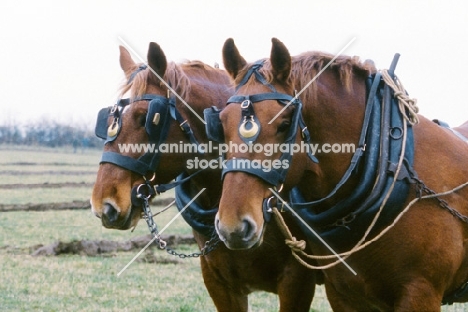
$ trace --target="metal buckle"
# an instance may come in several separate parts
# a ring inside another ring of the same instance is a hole
[[[116,103],[111,109],[110,114],[114,114],[118,109],[118,105]]]
[[[244,109],[248,108],[250,106],[251,102],[250,100],[244,100],[241,104],[241,108]]]

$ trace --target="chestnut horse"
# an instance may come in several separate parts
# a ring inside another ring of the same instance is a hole
[[[92,196],[92,210],[105,227],[124,230],[134,227],[139,222],[143,210],[141,201],[131,199],[132,189],[141,185],[149,193],[146,186],[154,186],[169,182],[179,175],[184,174],[187,181],[176,188],[176,198],[183,190],[185,198],[192,199],[202,188],[207,188],[195,201],[198,208],[182,215],[194,228],[193,233],[201,250],[214,232],[214,218],[221,192],[220,169],[209,169],[198,171],[188,165],[188,160],[220,160],[216,150],[203,152],[194,150],[186,153],[145,153],[141,151],[122,151],[118,149],[125,144],[151,144],[158,149],[164,144],[208,144],[204,125],[193,112],[203,117],[203,110],[212,106],[223,107],[232,90],[229,77],[224,70],[216,69],[199,62],[190,62],[183,64],[168,63],[162,49],[155,43],[150,43],[147,56],[149,67],[181,96],[190,109],[179,99],[172,101],[173,97],[167,98],[168,89],[149,68],[134,62],[125,48],[120,47],[120,64],[128,81],[123,87],[121,94],[130,93],[130,99],[123,99],[110,111],[104,108],[103,115],[97,120],[104,120],[104,126],[97,126],[96,133],[107,140]],[[206,287],[218,311],[248,311],[248,293],[261,290],[278,294],[281,311],[308,311],[315,291],[315,272],[307,269],[296,261],[284,243],[284,238],[278,228],[272,227],[265,235],[265,243],[259,249],[248,251],[231,251],[221,244],[211,252],[200,257],[202,273]]]
[[[292,58],[283,43],[273,38],[270,60],[247,65],[231,38],[227,40],[222,51],[225,67],[237,85],[236,98],[219,114],[226,139],[240,144],[253,135],[243,130],[243,116],[247,119],[255,133],[252,145],[301,143],[300,129],[310,131],[310,141],[321,148],[315,160],[304,151],[292,154],[283,149],[267,155],[258,148],[226,155],[227,165],[223,173],[223,189],[215,224],[220,237],[227,246],[239,249],[259,246],[266,227],[264,219],[265,199],[270,198],[283,208],[283,215],[293,214],[307,237],[308,244],[324,272],[326,292],[332,308],[337,311],[439,311],[441,303],[463,302],[468,300],[468,223],[468,158],[468,144],[452,133],[419,115],[411,100],[393,75],[395,61],[388,71],[377,71],[355,58],[341,56],[335,59],[326,53],[309,52]],[[346,267],[311,231],[319,234],[346,262]],[[273,174],[266,175],[260,171],[269,171],[274,160],[287,161],[288,166],[275,166]],[[355,146],[354,151],[330,150],[330,146],[345,146]],[[300,91],[303,107],[294,95],[294,90]],[[266,204],[266,211],[275,211],[273,205]],[[274,189],[284,185],[281,193]],[[242,160],[247,166],[237,166]],[[301,126],[302,117],[306,126]],[[252,170],[249,165],[258,165]]]

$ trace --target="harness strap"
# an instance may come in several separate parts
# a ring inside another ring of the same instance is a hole
[[[441,305],[451,305],[456,302],[460,302],[460,300],[468,295],[468,282],[465,282],[464,284],[460,286],[460,287],[450,294],[443,297]]]
[[[176,180],[181,182],[175,187],[175,199],[177,207],[185,221],[194,229],[198,232],[208,237],[211,237],[216,234],[214,226],[215,215],[218,211],[218,206],[208,207],[199,203],[198,198],[193,202],[193,195],[191,192],[191,183],[184,183],[187,179],[187,173],[183,172],[178,176]]]
[[[262,83],[263,84],[268,86],[272,91],[272,92],[276,92],[276,89],[270,84],[266,81],[266,80],[258,71],[263,65],[265,61],[266,60],[259,60],[252,65],[236,88],[235,91],[237,92],[240,87],[246,84],[252,75],[253,74],[255,75],[256,79]]]
[[[130,100],[127,98],[125,99],[119,99],[118,104],[117,102],[117,106],[124,108],[126,106],[130,104]]]
[[[147,163],[141,161],[137,159],[114,152],[107,151],[103,153],[100,163],[111,163],[118,166],[144,176],[151,170]]]
[[[157,98],[163,98],[162,96],[153,94],[144,94],[141,96],[133,98],[131,102],[128,104],[131,104],[138,101],[150,101]],[[120,99],[123,100],[130,100],[128,99]]]
[[[127,82],[127,84],[130,84],[138,73],[141,71],[146,69],[148,67],[144,64],[143,64],[141,65],[140,65],[138,69],[133,72],[130,76]]]
[[[267,100],[275,100],[282,101],[286,102],[286,104],[290,102],[290,101],[294,101],[296,99],[294,97],[286,94],[280,93],[260,93],[262,94],[248,95],[236,95],[232,96],[228,99],[227,104],[228,105],[232,103],[241,103],[245,101],[245,100],[249,100],[253,103],[259,102]]]
[[[176,101],[175,96],[172,96],[169,101],[169,110],[172,118],[179,123],[179,126],[182,131],[186,136],[189,139],[190,143],[198,145],[197,146],[197,152],[201,154],[204,154],[204,152],[200,146],[199,142],[196,139],[193,131],[186,119],[184,119],[180,113],[176,108]]]
[[[204,170],[198,170],[190,175],[186,176],[182,174],[177,177],[176,181],[172,183],[162,184],[161,184],[154,186],[155,189],[158,194],[165,192],[169,190],[177,187],[182,184],[186,182]]]
[[[319,204],[333,197],[338,191],[349,179],[355,170],[361,158],[364,153],[365,147],[365,142],[369,126],[374,105],[374,95],[376,94],[380,84],[380,75],[378,72],[373,80],[372,85],[369,92],[369,96],[367,101],[363,125],[357,149],[352,157],[349,167],[335,187],[329,194],[322,198],[316,201],[306,202],[299,200],[295,202],[292,202],[293,207],[300,209],[307,207],[311,207]],[[295,194],[295,188],[291,192],[291,198],[300,198],[299,194]]]
[[[233,171],[237,172],[238,171],[247,173],[258,177],[268,183],[275,186],[281,184],[284,180],[284,175],[278,171],[273,168],[263,167],[260,163],[247,159],[234,158],[228,160],[224,163],[224,167],[222,173],[222,180],[226,173]]]

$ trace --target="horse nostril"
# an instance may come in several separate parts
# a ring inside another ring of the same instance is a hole
[[[216,215],[215,220],[215,229],[221,241],[225,241],[226,239],[224,235],[222,230],[220,228],[220,221],[218,217]]]
[[[119,214],[119,213],[111,204],[107,203],[105,204],[104,205],[103,210],[102,217],[108,221],[108,222],[113,223],[118,220]]]
[[[255,235],[256,231],[256,225],[249,220],[248,219],[244,219],[243,223],[243,227],[242,231],[244,234],[244,240],[247,241],[251,240],[254,235]]]

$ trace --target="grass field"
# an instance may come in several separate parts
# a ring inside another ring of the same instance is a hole
[[[204,286],[198,259],[177,259],[160,250],[150,249],[144,253],[157,254],[162,263],[148,263],[136,260],[118,277],[118,273],[138,252],[121,252],[95,257],[75,255],[45,256],[32,257],[31,252],[34,246],[51,244],[57,241],[68,242],[75,240],[103,240],[124,241],[149,233],[143,222],[133,232],[104,229],[97,218],[88,210],[18,211],[0,212],[0,311],[216,311]],[[92,188],[86,185],[94,181],[101,153],[95,150],[73,153],[71,148],[55,149],[0,146],[0,204],[54,203],[89,199]],[[275,295],[257,291],[249,297],[251,311],[278,311],[278,300]],[[13,189],[1,189],[2,184],[27,184],[62,183],[66,182],[80,183],[84,186],[51,188],[38,186],[34,188],[20,187]],[[323,288],[318,286],[311,311],[330,311]],[[192,229],[179,217],[164,234],[190,234]],[[174,207],[155,219],[161,229],[177,212]],[[442,311],[468,311],[468,305],[457,304],[449,307],[443,307]],[[196,245],[179,245],[178,250],[187,253],[197,251]],[[170,198],[174,195],[169,193],[163,195]],[[160,207],[153,207],[154,212]]]
[[[47,257],[30,255],[33,246],[51,244],[57,241],[69,242],[73,240],[103,240],[124,241],[149,233],[143,222],[133,232],[109,230],[102,227],[99,220],[88,210],[68,210],[50,211],[18,211],[0,212],[0,311],[216,311],[204,286],[198,259],[188,259],[180,260],[160,250],[153,249],[146,252],[155,254],[162,259],[177,260],[177,263],[148,263],[136,261],[118,277],[117,273],[135,256],[137,252],[122,252],[96,257],[73,255]],[[90,183],[94,181],[101,153],[95,150],[73,153],[72,149],[22,148],[0,146],[0,204],[15,204],[67,202],[89,199],[92,187],[30,188],[2,189],[1,185],[14,184],[73,183]],[[249,297],[251,311],[278,311],[277,295],[259,292]],[[191,234],[191,228],[179,217],[164,234]],[[317,290],[312,311],[325,311],[330,310],[322,288]],[[171,208],[155,220],[161,228],[177,213],[175,208]],[[196,245],[180,245],[177,250],[188,253],[197,251]],[[163,195],[171,198],[172,193]],[[158,207],[152,207],[157,212]]]

